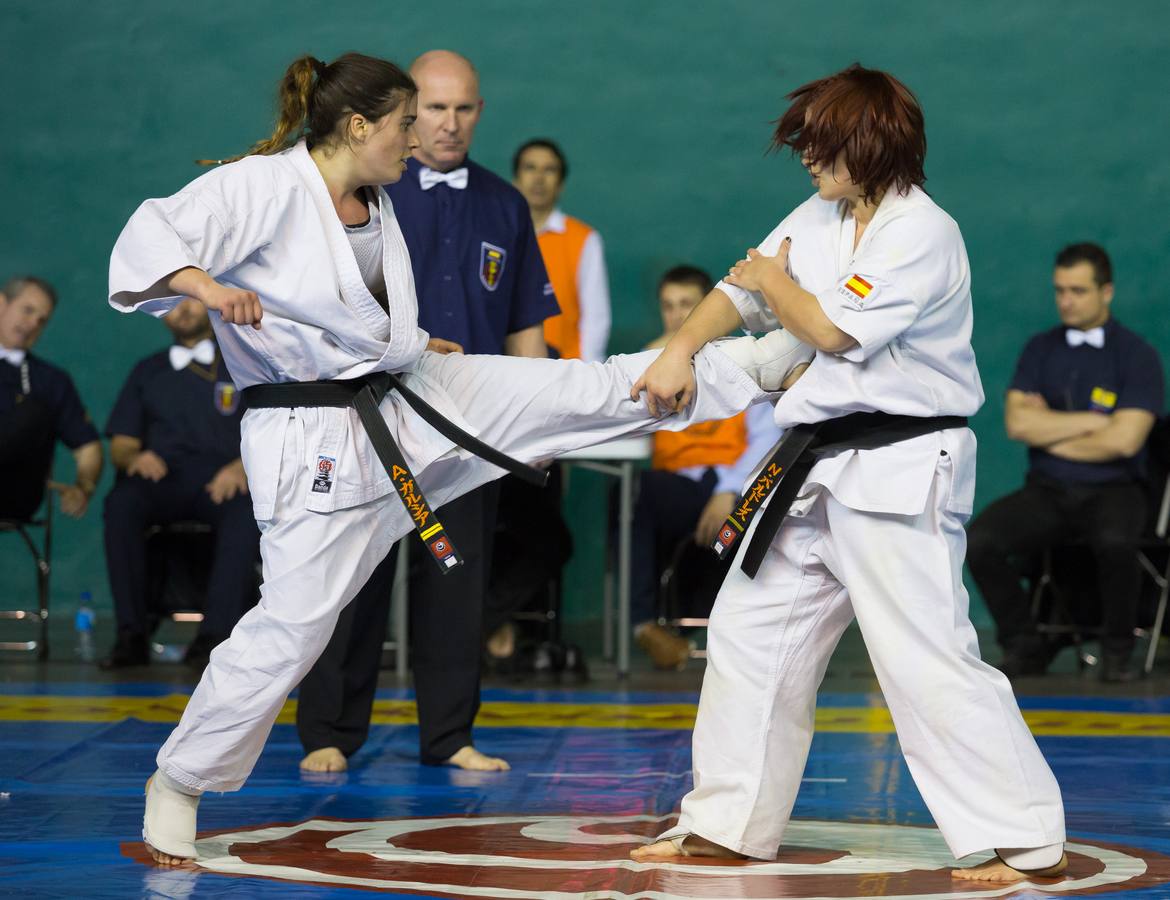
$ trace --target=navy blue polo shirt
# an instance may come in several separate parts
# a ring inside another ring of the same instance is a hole
[[[99,439],[99,435],[83,405],[72,380],[65,371],[31,354],[26,354],[29,388],[28,397],[40,401],[52,414],[55,430],[54,436],[72,450]],[[0,417],[12,410],[18,402],[23,402],[23,392],[21,368],[0,359]]]
[[[1141,409],[1160,416],[1163,404],[1163,375],[1159,355],[1150,344],[1112,318],[1104,325],[1105,345],[1100,349],[1084,344],[1074,348],[1068,345],[1064,325],[1033,336],[1022,352],[1010,388],[1042,395],[1050,409],[1058,411],[1095,411],[1107,413],[1122,409]],[[1062,459],[1032,446],[1029,450],[1030,472],[1060,481],[1086,483],[1132,480],[1143,476],[1146,456],[1145,448],[1135,458],[1101,462],[1082,462]]]
[[[467,353],[503,353],[505,336],[539,324],[559,312],[535,235],[527,202],[512,185],[470,160],[463,161],[469,172],[467,188],[455,189],[442,182],[423,192],[419,180],[420,162],[411,158],[400,181],[386,186],[410,254],[419,305],[419,325],[433,337],[459,342]]]
[[[195,479],[209,479],[222,467],[240,457],[240,422],[244,411],[240,393],[234,386],[220,357],[209,368],[194,363],[179,371],[172,369],[167,351],[146,357],[136,365],[121,390],[106,426],[107,436],[120,435],[138,438],[144,447],[160,455],[172,473]]]

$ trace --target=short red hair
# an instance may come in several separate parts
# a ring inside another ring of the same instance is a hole
[[[856,63],[839,73],[808,83],[787,95],[792,104],[777,122],[771,149],[790,148],[793,154],[830,170],[841,152],[854,182],[862,187],[867,201],[893,186],[903,194],[913,185],[921,186],[926,180],[923,169],[926,147],[923,112],[915,96],[905,85],[886,72],[865,68]]]

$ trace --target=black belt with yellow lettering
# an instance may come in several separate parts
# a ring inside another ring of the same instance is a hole
[[[389,476],[421,539],[442,572],[447,573],[462,564],[462,558],[420,490],[407,462],[379,410],[380,402],[390,390],[395,390],[424,421],[449,440],[485,460],[537,486],[544,486],[548,474],[513,459],[457,427],[412,391],[395,374],[380,372],[350,380],[299,382],[255,385],[244,390],[244,398],[248,408],[336,407],[355,409],[377,455]]]
[[[718,534],[712,547],[721,559],[730,555],[756,514],[772,494],[777,493],[768,505],[744,554],[741,567],[748,576],[754,578],[767,550],[812,467],[822,457],[848,449],[872,449],[934,432],[967,426],[967,418],[962,416],[916,417],[873,412],[856,413],[814,424],[793,426],[785,431],[750,488],[737,501],[732,512]]]

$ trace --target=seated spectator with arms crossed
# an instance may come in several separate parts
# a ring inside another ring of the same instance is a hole
[[[690,657],[692,643],[657,622],[656,599],[660,578],[679,542],[690,534],[698,545],[709,549],[755,466],[778,439],[781,431],[773,423],[773,405],[762,402],[731,418],[696,424],[680,432],[654,433],[652,468],[641,473],[632,524],[631,617],[636,642],[650,657],[655,666],[662,669],[682,668]],[[645,348],[654,349],[664,346],[714,285],[708,273],[694,266],[679,265],[666,272],[659,283],[658,295],[664,333]]]
[[[241,403],[213,339],[205,306],[186,298],[163,319],[175,339],[172,347],[138,362],[122,389],[108,422],[111,458],[120,476],[105,501],[105,550],[118,627],[115,646],[101,664],[105,669],[149,663],[149,624],[146,533],[148,527],[192,519],[212,526],[215,544],[200,632],[186,651],[185,661],[199,669],[256,599],[255,564],[259,557],[259,537],[240,454]]]
[[[77,474],[73,485],[54,481],[48,484],[60,497],[61,511],[76,519],[84,514],[101,473],[103,458],[100,438],[84,408],[71,378],[65,371],[30,353],[56,309],[57,295],[50,283],[30,275],[11,279],[0,290],[0,467],[7,475],[0,497],[0,519],[28,520],[41,505],[57,439],[71,449]]]
[[[1163,403],[1163,379],[1159,356],[1152,346],[1110,316],[1114,289],[1110,259],[1100,246],[1086,243],[1069,245],[1057,255],[1054,274],[1055,299],[1061,325],[1032,337],[1025,347],[1005,399],[1005,425],[1010,438],[1028,444],[1029,467],[1025,487],[990,504],[969,526],[967,563],[995,621],[1004,656],[999,668],[1010,677],[1043,674],[1055,650],[1038,632],[1023,579],[1041,551],[1071,540],[1086,542],[1096,561],[1103,625],[1103,680],[1126,681],[1135,676],[1131,663],[1141,577],[1134,549],[1145,521],[1145,443]]]

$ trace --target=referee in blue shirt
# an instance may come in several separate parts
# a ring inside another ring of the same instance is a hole
[[[420,144],[401,181],[387,187],[410,253],[419,304],[419,324],[435,339],[457,344],[463,352],[545,357],[543,321],[560,313],[540,253],[526,201],[512,185],[466,157],[483,104],[474,67],[462,56],[442,50],[425,53],[414,62],[410,73],[419,86],[417,132]],[[446,576],[416,554],[410,580],[411,645],[420,730],[420,759],[425,763],[475,769],[505,769],[506,762],[483,755],[472,744],[471,726],[478,710],[483,606],[488,582],[498,485],[487,485],[437,511],[463,555],[465,566]],[[337,772],[366,739],[386,626],[396,553],[392,551],[341,617],[328,648],[299,687],[297,726],[306,754],[302,769]]]
[[[1070,245],[1058,254],[1053,278],[1061,326],[1035,335],[1024,348],[1006,398],[1005,419],[1008,436],[1028,445],[1029,467],[1025,487],[990,504],[969,526],[967,563],[997,625],[997,637],[1005,653],[999,668],[1011,677],[1043,674],[1054,650],[1037,631],[1029,594],[1020,584],[1037,553],[1071,539],[1085,543],[1096,561],[1103,626],[1103,680],[1124,682],[1136,676],[1131,663],[1141,577],[1134,549],[1146,520],[1145,444],[1163,404],[1163,378],[1159,355],[1151,345],[1109,315],[1113,292],[1111,262],[1103,249],[1092,243]]]

